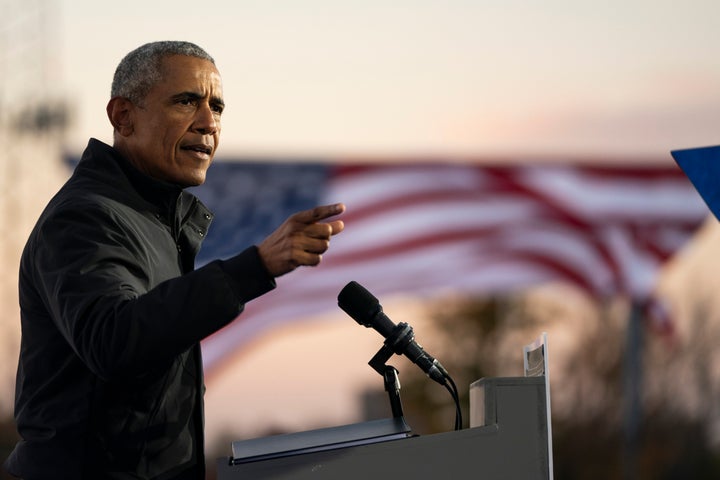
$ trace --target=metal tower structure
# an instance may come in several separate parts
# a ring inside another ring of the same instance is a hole
[[[20,328],[17,283],[19,259],[26,238],[39,212],[58,182],[56,178],[61,169],[62,149],[62,136],[67,123],[67,111],[62,95],[61,74],[59,0],[0,0],[0,73],[0,211],[6,231],[0,238],[0,260],[3,268],[0,272],[0,392],[9,392],[0,394],[0,415],[8,415],[12,408],[15,371],[20,339]]]

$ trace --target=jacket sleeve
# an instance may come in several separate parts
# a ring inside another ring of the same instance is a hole
[[[229,323],[241,313],[246,303],[274,288],[275,283],[264,267],[254,246],[225,261],[217,260],[185,275],[179,275],[176,262],[167,270],[159,269],[168,277],[155,286],[153,279],[158,269],[153,249],[161,248],[174,251],[174,245],[163,246],[161,238],[149,245],[132,225],[119,220],[111,211],[94,208],[80,211],[65,210],[39,224],[34,244],[30,245],[33,283],[53,321],[66,340],[91,371],[104,379],[139,375],[157,365],[167,362],[201,340]]]

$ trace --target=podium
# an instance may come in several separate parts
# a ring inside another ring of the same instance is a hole
[[[412,435],[402,419],[364,423],[245,441],[233,442],[233,456],[217,459],[218,480],[244,479],[343,480],[410,478],[419,479],[477,478],[482,479],[552,479],[552,463],[549,394],[546,375],[525,377],[502,377],[481,379],[471,385],[471,424],[471,428],[428,435]]]

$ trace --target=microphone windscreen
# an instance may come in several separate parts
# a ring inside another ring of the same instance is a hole
[[[372,319],[377,312],[379,307],[379,300],[375,297],[365,288],[355,281],[351,281],[342,289],[338,296],[338,306],[359,323],[368,327],[368,322]]]

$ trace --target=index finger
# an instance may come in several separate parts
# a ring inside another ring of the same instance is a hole
[[[345,206],[342,202],[330,205],[318,206],[311,209],[299,212],[294,215],[294,219],[302,223],[308,224],[312,224],[330,217],[343,213],[345,210]]]

